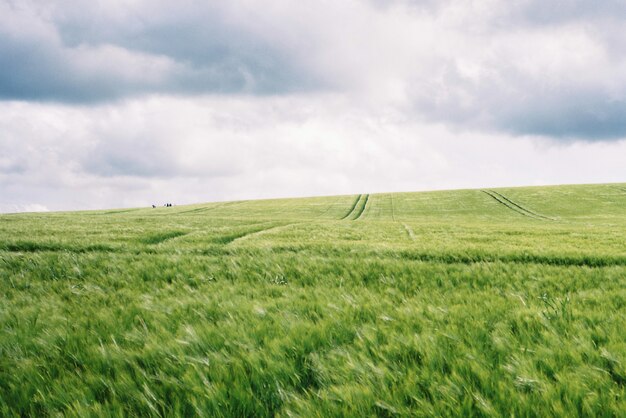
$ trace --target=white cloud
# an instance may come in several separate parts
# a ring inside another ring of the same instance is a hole
[[[361,1],[327,2],[271,0],[262,4],[245,0],[212,3],[188,0],[174,4],[166,1],[102,2],[52,2],[43,7],[39,2],[4,3],[0,52],[14,58],[0,69],[0,96],[73,102],[100,101],[149,94],[290,94],[303,91],[330,91],[372,104],[405,106],[415,118],[452,124],[465,129],[551,136],[564,139],[613,140],[626,137],[626,124],[621,116],[626,109],[626,60],[623,53],[624,35],[620,25],[626,9],[619,1],[609,1],[595,7],[584,1],[561,2],[557,8],[532,0],[517,2],[494,0],[475,2],[453,1]]]
[[[0,155],[11,155],[0,160],[0,188],[4,204],[3,209],[39,202],[54,210],[60,209],[141,206],[162,202],[189,203],[215,200],[373,192],[422,190],[426,189],[556,183],[621,181],[626,173],[621,156],[626,155],[626,141],[603,143],[578,142],[565,145],[539,138],[514,138],[501,135],[453,131],[444,125],[418,122],[393,107],[377,108],[352,102],[341,95],[322,94],[284,97],[242,97],[236,98],[204,97],[191,99],[160,96],[92,107],[13,102],[0,104]]]
[[[559,9],[534,0],[520,2],[431,0],[265,1],[235,0],[227,2],[168,1],[0,1],[0,195],[4,205],[44,204],[52,209],[146,205],[155,201],[194,202],[203,200],[500,185],[610,181],[623,181],[626,174],[619,156],[626,155],[626,60],[622,22],[626,9],[618,0],[591,7],[586,1],[561,2]]]

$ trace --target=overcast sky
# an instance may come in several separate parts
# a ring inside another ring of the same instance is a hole
[[[537,0],[363,0],[171,1],[149,0],[56,1],[0,0],[0,212],[81,209],[191,203],[220,200],[477,187],[626,181],[626,1],[563,0],[548,2]]]

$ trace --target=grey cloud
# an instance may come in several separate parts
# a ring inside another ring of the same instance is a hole
[[[600,1],[578,0],[547,1],[537,0],[528,0],[512,5],[512,17],[517,19],[522,18],[528,23],[537,24],[552,24],[580,20],[590,21],[591,19],[622,18],[626,15],[626,3],[621,0],[606,0]]]
[[[105,43],[112,43],[130,50],[171,57],[177,61],[188,63],[195,67],[236,60],[250,63],[263,58],[256,55],[263,53],[273,56],[279,53],[270,45],[232,22],[228,23],[221,8],[210,4],[191,4],[183,2],[176,7],[156,1],[157,14],[146,13],[142,16],[124,16],[121,20],[113,18],[103,19],[94,14],[84,12],[60,16],[56,20],[56,26],[63,43],[71,48],[82,44],[97,45]]]
[[[174,6],[170,3],[157,3],[156,7],[163,7],[157,16],[148,15],[121,21],[93,20],[85,22],[82,15],[60,19],[57,26],[62,40],[68,47],[83,44],[94,45],[112,43],[131,51],[166,57],[181,65],[184,71],[172,80],[168,80],[171,84],[162,89],[189,94],[210,92],[229,93],[257,93],[262,94],[283,93],[307,90],[320,87],[320,81],[286,51],[270,39],[263,38],[263,34],[251,31],[245,25],[228,15],[227,6],[191,1]]]
[[[451,64],[441,73],[442,81],[412,95],[414,110],[426,120],[443,121],[459,128],[505,132],[516,135],[536,135],[562,140],[619,140],[626,137],[626,96],[598,85],[579,85],[563,79],[559,82],[537,79],[520,74],[518,70],[510,69],[504,74],[476,81],[465,78]]]
[[[110,99],[133,93],[150,87],[149,83],[138,80],[134,82],[115,78],[108,75],[104,69],[88,72],[79,71],[73,64],[67,54],[54,46],[46,45],[36,42],[17,40],[10,40],[0,38],[0,98],[9,99],[32,100],[48,100],[85,102]]]
[[[224,20],[217,8],[193,3],[179,6],[185,11],[168,17],[164,4],[145,4],[145,17],[125,17],[121,20],[98,13],[95,5],[80,3],[73,15],[62,14],[62,7],[53,10],[47,20],[34,13],[29,17],[33,20],[41,19],[37,26],[48,26],[47,33],[31,33],[28,25],[18,29],[0,31],[0,99],[46,100],[66,102],[94,102],[150,93],[183,94],[225,93],[273,94],[307,90],[318,86],[319,82],[301,66],[291,60],[287,53],[261,37]],[[151,16],[147,7],[163,8],[163,15]],[[10,16],[14,8],[5,6],[3,10]]]
[[[626,14],[626,4],[616,0],[598,3],[576,0],[547,3],[538,0],[479,2],[412,0],[337,2],[320,7],[316,2],[275,0],[262,4],[235,0],[228,2],[179,1],[91,2],[68,0],[41,6],[39,2],[19,2],[30,6],[19,9],[0,2],[0,99],[10,99],[89,103],[154,94],[189,96],[217,93],[225,97],[241,94],[293,96],[305,92],[333,91],[352,100],[411,109],[413,117],[466,129],[546,136],[561,139],[610,140],[626,136],[626,128],[621,118],[626,100],[626,38],[621,23]],[[116,173],[125,167],[135,173],[158,176],[159,170],[150,161],[126,160],[124,155],[112,154],[92,163],[100,173]],[[8,24],[15,14],[24,24]]]
[[[26,172],[28,167],[26,163],[22,161],[16,161],[12,159],[8,158],[4,159],[0,157],[0,175],[7,175],[22,174]]]
[[[466,2],[451,0],[367,0],[377,7],[385,9],[395,6],[401,5],[410,10],[438,14],[445,13],[449,7],[456,13],[460,6],[476,11],[484,7],[490,8],[489,19],[494,26],[511,25],[517,26],[522,25],[550,25],[582,20],[586,21],[600,19],[619,18],[626,14],[626,3],[621,0],[592,1],[588,0],[560,0],[556,1],[534,0],[524,0],[493,2]],[[484,16],[471,16],[479,20]]]
[[[562,139],[611,140],[622,139],[626,137],[626,103],[623,99],[614,101],[593,92],[586,94],[579,92],[578,94],[544,98],[540,96],[529,102],[516,103],[510,110],[505,107],[498,120],[498,127],[502,130],[518,134],[526,134],[539,135]]]
[[[573,1],[570,9],[565,8],[563,16],[553,15],[551,24],[534,19],[535,27],[526,27],[528,15],[520,15],[506,27],[493,28],[485,32],[471,33],[464,39],[465,49],[451,49],[442,53],[432,75],[413,79],[409,91],[409,100],[415,111],[425,120],[441,122],[463,129],[547,137],[563,141],[612,141],[626,138],[626,65],[623,52],[623,45],[615,35],[614,19],[626,15],[626,6],[621,8],[615,3],[585,17],[584,9],[588,5]],[[532,1],[525,6],[537,6]],[[574,16],[587,21],[575,21]]]

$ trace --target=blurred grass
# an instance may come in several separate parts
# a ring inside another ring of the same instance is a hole
[[[621,184],[491,189],[523,209],[552,219],[526,217],[479,190],[391,194],[215,203],[166,208],[0,216],[0,416],[516,416],[623,416],[626,409],[626,195]]]

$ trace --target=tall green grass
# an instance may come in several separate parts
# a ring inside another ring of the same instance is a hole
[[[527,211],[553,219],[523,216],[480,190],[354,196],[243,202],[151,209],[0,216],[0,416],[479,416],[624,416],[626,404],[626,196],[617,184],[495,190]],[[350,218],[359,209],[358,223]]]

